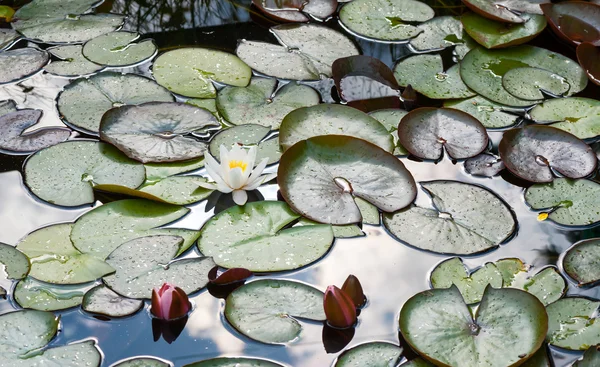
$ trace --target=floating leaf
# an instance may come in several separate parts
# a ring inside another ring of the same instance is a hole
[[[494,102],[480,96],[477,96],[463,100],[445,101],[444,103],[444,107],[460,110],[469,114],[479,120],[483,126],[489,129],[506,128],[517,124],[519,116],[503,112],[506,106]]]
[[[220,286],[233,284],[243,282],[249,278],[253,276],[253,274],[250,270],[243,268],[232,268],[218,274],[219,267],[215,266],[208,274],[209,282],[214,285]]]
[[[201,361],[186,365],[183,367],[284,367],[277,363],[262,359],[238,357],[240,358],[223,357]]]
[[[432,367],[436,366],[432,364],[426,360],[421,358],[416,358],[414,359],[409,361],[400,365],[403,367]]]
[[[539,4],[547,3],[551,0],[464,0],[463,3],[469,7],[473,11],[482,16],[495,21],[511,23],[524,23],[526,19],[521,13],[543,14]]]
[[[573,279],[578,282],[579,286],[585,286],[592,285],[600,280],[600,249],[600,239],[595,238],[577,242],[565,252],[562,258],[562,267],[567,274]]]
[[[116,269],[115,274],[103,277],[104,283],[112,290],[125,297],[140,299],[150,299],[155,286],[166,283],[175,284],[188,294],[196,292],[208,284],[208,272],[216,265],[210,257],[200,258],[189,258],[173,260],[179,252],[184,242],[184,238],[178,236],[164,235],[154,235],[134,239],[122,244],[107,257],[106,262]],[[136,259],[135,264],[130,259]]]
[[[169,362],[159,359],[155,358],[143,357],[133,357],[135,358],[128,359],[115,364],[111,365],[111,367],[172,367],[173,365]]]
[[[167,162],[182,161],[201,157],[208,148],[207,144],[189,135],[195,131],[209,127],[216,127],[220,126],[212,114],[205,110],[184,103],[174,102],[151,102],[135,106],[123,106],[109,110],[103,115],[100,127],[100,138],[114,145],[129,157],[144,163],[155,162]]]
[[[97,135],[102,116],[106,112],[114,107],[125,105],[135,105],[150,102],[171,102],[175,99],[166,89],[156,84],[153,80],[134,74],[124,74],[109,72],[105,72],[86,79],[78,79],[67,85],[62,93],[58,96],[57,107],[65,122],[74,128],[88,134]]]
[[[290,209],[286,203],[274,201],[262,201],[260,202],[248,203],[244,206],[234,206],[216,215],[207,222],[203,228],[198,243],[199,251],[206,256],[212,256],[218,265],[227,268],[241,267],[254,272],[267,272],[291,270],[305,266],[316,261],[327,253],[333,242],[333,233],[330,225],[299,226],[283,229],[300,217]]]
[[[573,365],[573,367],[592,367],[600,365],[600,351],[599,346],[593,346],[588,348],[581,359],[578,359]]]
[[[273,27],[269,30],[276,36],[281,45],[276,45],[264,42],[241,40],[236,50],[236,54],[253,69],[261,73],[278,78],[292,80],[320,80],[322,75],[328,77],[332,75],[331,65],[339,58],[360,54],[354,43],[343,34],[324,26],[312,24],[287,24]]]
[[[366,38],[385,41],[403,41],[416,36],[422,31],[414,25],[408,24],[414,22],[424,22],[434,17],[434,11],[426,4],[422,2],[410,0],[355,0],[350,3],[343,6],[339,13],[340,21],[344,27],[357,34]]]
[[[235,87],[229,86],[219,90],[216,102],[219,113],[229,122],[234,125],[255,124],[278,129],[281,122],[286,115],[296,109],[319,104],[320,100],[319,94],[312,88],[292,82],[275,91],[277,84],[277,79],[253,77],[248,87]]]
[[[598,209],[600,202],[600,184],[594,181],[582,179],[576,180],[570,180],[566,178],[556,178],[553,182],[549,183],[533,185],[526,190],[525,195],[525,201],[533,210],[547,210],[549,213],[548,218],[553,221],[559,224],[569,226],[584,226],[596,223],[600,220],[600,213]]]
[[[30,263],[28,258],[20,251],[9,245],[0,242],[0,270],[4,269],[9,279],[13,279],[16,280],[25,278],[29,272],[30,268]]]
[[[17,49],[0,52],[0,69],[4,71],[0,75],[0,85],[3,84],[18,82],[28,78],[39,72],[49,61],[49,55],[46,51],[31,47]]]
[[[252,75],[250,68],[236,56],[225,52],[203,48],[191,47],[172,50],[162,54],[154,61],[152,71],[157,82],[172,92],[194,98],[214,98],[217,93],[212,81],[240,87],[247,86]]]
[[[390,343],[380,342],[370,342],[356,346],[345,351],[339,356],[334,366],[335,367],[377,367],[396,366],[400,359],[401,359],[403,348],[402,348]]]
[[[268,164],[272,164],[278,162],[281,156],[279,144],[279,140],[277,136],[271,136],[269,128],[264,126],[252,124],[241,125],[222,130],[211,139],[209,147],[210,154],[218,160],[220,156],[220,146],[222,145],[229,149],[231,147],[236,144],[247,146],[257,146],[256,162],[261,162],[264,158],[268,158]]]
[[[98,285],[85,293],[82,303],[82,309],[87,312],[112,317],[123,317],[131,315],[139,311],[143,307],[144,303],[142,300],[132,299],[123,297],[113,291],[109,288],[103,285]]]
[[[348,102],[389,97],[399,97],[399,86],[392,72],[387,65],[378,59],[369,56],[357,55],[338,59],[332,64],[333,77],[336,87],[341,98]]]
[[[463,159],[476,156],[488,147],[488,138],[486,130],[477,119],[466,113],[458,110],[443,108],[424,107],[412,111],[403,117],[398,127],[398,133],[400,144],[404,147],[413,155],[423,159],[440,160],[443,156],[444,149],[452,159]]]
[[[279,142],[284,152],[298,142],[317,136],[332,135],[343,135],[359,138],[378,146],[391,153],[394,149],[393,138],[385,127],[372,117],[356,109],[346,106],[331,104],[320,104],[320,105],[298,109],[288,114],[282,122],[280,129]]]
[[[54,284],[75,284],[91,282],[107,274],[114,272],[113,268],[104,262],[88,254],[83,254],[73,246],[70,236],[73,225],[69,223],[53,225],[39,229],[29,234],[17,244],[17,248],[30,258],[31,264],[30,276],[42,281]]]
[[[383,223],[390,233],[399,240],[415,247],[433,252],[463,255],[479,253],[498,246],[509,238],[516,228],[516,222],[513,214],[508,205],[491,191],[481,186],[454,181],[441,180],[421,183],[422,188],[432,197],[433,209],[413,206],[395,213],[384,214]]]
[[[462,24],[458,18],[450,16],[440,16],[431,19],[417,26],[422,32],[416,37],[410,40],[409,44],[412,49],[418,52],[428,52],[442,50],[451,46],[463,44],[464,33]]]
[[[71,133],[71,129],[56,127],[48,128],[40,128],[26,134],[24,131],[38,123],[42,115],[42,110],[23,109],[18,111],[6,114],[0,116],[0,148],[12,153],[23,154],[31,153],[40,150],[67,140]]]
[[[66,45],[64,46],[57,46],[49,48],[45,50],[55,57],[60,59],[62,61],[54,61],[44,67],[45,71],[51,74],[59,76],[75,78],[83,76],[91,75],[105,68],[104,66],[96,64],[87,60],[82,53],[82,45]]]
[[[522,45],[505,49],[493,50],[477,48],[470,51],[463,59],[460,64],[460,75],[467,86],[479,94],[495,102],[509,106],[522,107],[529,106],[541,101],[524,100],[511,95],[502,85],[503,78],[511,69],[520,68],[535,68],[542,69],[562,77],[570,87],[567,96],[575,94],[583,90],[587,84],[587,77],[584,70],[574,61],[559,54],[544,49],[526,45]],[[534,84],[539,83],[536,79],[521,81],[525,83]]]
[[[580,64],[587,74],[589,79],[596,85],[600,85],[600,64],[597,63],[596,60],[600,59],[600,47],[595,46],[589,43],[581,43],[577,48],[577,58]]]
[[[551,345],[571,350],[585,350],[594,345],[600,344],[600,322],[598,322],[598,310],[600,307],[600,302],[580,297],[568,297],[559,300],[551,304],[546,308],[549,320],[549,326],[546,341]]]
[[[536,298],[525,292],[514,289],[497,289],[487,286],[481,303],[474,317],[464,302],[461,295],[456,287],[445,289],[436,289],[422,292],[411,298],[404,304],[400,313],[400,331],[406,340],[417,352],[440,365],[461,366],[467,367],[484,365],[492,362],[499,366],[518,365],[533,355],[541,346],[547,330],[548,320],[544,307]]]
[[[129,199],[109,203],[95,208],[78,218],[71,233],[71,239],[76,248],[83,252],[103,260],[112,252],[123,243],[133,239],[154,235],[166,235],[179,236],[185,239],[184,243],[179,250],[178,255],[184,252],[195,242],[199,235],[199,231],[175,228],[158,228],[178,220],[190,212],[188,208],[139,199]]]
[[[450,99],[465,98],[477,95],[464,84],[459,73],[459,65],[455,65],[444,71],[441,55],[436,54],[434,55],[419,55],[411,56],[400,61],[394,68],[394,74],[400,86],[405,87],[410,85],[418,92],[432,99]]]
[[[83,55],[90,61],[97,64],[112,67],[126,67],[145,62],[155,56],[157,52],[157,47],[152,39],[145,39],[137,43],[133,43],[139,39],[139,34],[132,32],[119,31],[105,34],[92,39],[85,43],[82,50]]]
[[[546,101],[534,107],[529,113],[531,119],[536,122],[541,123],[550,123],[550,126],[563,130],[574,135],[580,139],[591,139],[600,136],[600,101],[592,99],[579,97],[572,97],[568,98],[559,98]]]
[[[81,140],[61,143],[39,151],[34,154],[26,161],[24,169],[25,175],[25,183],[35,195],[44,200],[57,205],[74,206],[89,204],[94,202],[93,184],[117,184],[132,188],[138,187],[145,179],[144,166],[128,158],[115,148],[107,144],[93,141],[85,141]]]
[[[15,14],[15,20],[12,24],[13,28],[27,38],[38,42],[54,44],[81,43],[98,36],[115,30],[121,27],[126,17],[122,15],[108,13],[100,14],[89,14],[89,10],[101,4],[98,0],[71,0],[67,2],[58,2],[54,0],[35,0],[21,7]]]
[[[520,178],[533,182],[551,182],[554,178],[553,170],[566,177],[573,178],[579,178],[587,176],[596,169],[597,159],[592,149],[586,144],[575,136],[561,130],[552,127],[536,125],[531,125],[523,128],[510,130],[505,132],[498,148],[500,156],[509,170]]]
[[[504,89],[514,96],[521,99],[533,101],[543,100],[546,94],[557,96],[563,96],[569,91],[570,87],[568,83],[560,76],[543,69],[528,67],[518,67],[509,70],[504,76],[502,80],[502,85]],[[522,82],[525,80],[529,80],[532,84]]]
[[[44,366],[52,364],[63,367],[76,367],[82,364],[92,367],[99,367],[102,356],[94,341],[86,341],[58,347],[44,348],[56,336],[59,326],[59,318],[50,312],[26,310],[20,310],[0,315],[0,351],[2,355],[0,361],[4,366],[19,367]]]
[[[541,5],[542,10],[552,29],[557,35],[563,39],[576,45],[586,42],[592,43],[596,45],[600,45],[600,5],[581,1],[576,2],[566,2],[562,4],[555,4],[549,3]]]
[[[75,285],[55,285],[39,281],[31,277],[27,277],[17,283],[13,295],[15,301],[23,308],[45,311],[56,311],[71,308],[80,305],[84,295],[90,287],[89,284]]]
[[[0,117],[5,116],[3,115],[7,114],[18,111],[16,103],[14,100],[3,100],[5,101],[0,101]]]
[[[399,144],[398,139],[397,128],[401,119],[409,112],[401,109],[383,109],[368,113],[369,115],[379,121],[390,132],[393,137],[395,145],[394,151],[394,155],[404,156],[410,154],[404,147]]]
[[[516,24],[496,21],[485,18],[475,13],[469,12],[462,15],[461,20],[465,31],[479,44],[489,49],[501,48],[523,44],[534,38],[544,30],[547,24],[545,17],[541,15],[522,14],[521,17],[525,22]]]
[[[294,22],[308,22],[310,19],[305,13],[320,20],[324,20],[333,14],[337,9],[337,0],[288,0],[284,1],[272,0],[252,0],[253,4],[266,14],[278,20]]]
[[[0,51],[2,51],[6,50],[10,48],[17,42],[21,39],[21,36],[15,31],[11,29],[7,29],[4,28],[0,29]]]
[[[302,283],[284,280],[265,279],[248,283],[235,290],[228,296],[225,306],[225,316],[235,329],[244,335],[259,342],[270,344],[277,344],[291,342],[300,336],[302,328],[300,324],[295,318],[320,321],[326,320],[323,308],[323,293],[317,289]]]
[[[493,177],[499,174],[505,167],[504,162],[498,157],[492,154],[487,153],[483,153],[474,157],[467,159],[464,164],[466,172],[474,176]]]
[[[190,172],[202,168],[204,165],[204,157],[185,161],[177,162],[149,163],[145,164],[146,172],[146,183],[159,181],[165,178],[177,175],[177,174]]]
[[[364,199],[385,212],[392,212],[408,206],[415,199],[417,190],[413,177],[400,161],[391,154],[363,140],[341,135],[317,136],[300,142],[285,152],[280,161],[278,176],[281,194],[294,210],[306,217],[319,222],[339,225],[362,222],[362,215],[354,200],[355,196]]]

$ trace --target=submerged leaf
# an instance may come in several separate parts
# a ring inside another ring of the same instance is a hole
[[[4,71],[0,75],[0,84],[4,84],[18,82],[30,77],[39,72],[49,61],[49,54],[43,50],[31,47],[17,49],[0,52],[0,69]]]
[[[157,47],[152,39],[145,39],[138,43],[133,43],[141,37],[137,33],[120,31],[105,34],[92,39],[85,43],[82,50],[83,55],[90,61],[97,64],[112,67],[125,67],[132,66],[147,61],[156,55],[157,51]]]
[[[567,274],[573,279],[578,282],[578,286],[586,286],[594,284],[600,280],[600,239],[596,238],[577,242],[565,252],[562,258],[562,267]]]
[[[0,116],[0,149],[19,154],[32,153],[67,140],[71,134],[71,130],[66,128],[54,127],[39,128],[31,132],[26,133],[25,130],[37,124],[42,116],[42,111],[38,110],[25,109]]]

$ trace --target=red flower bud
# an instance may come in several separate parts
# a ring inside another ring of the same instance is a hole
[[[157,318],[163,320],[173,320],[187,315],[191,308],[188,296],[186,294],[182,289],[168,283],[164,283],[160,289],[155,288],[152,292],[152,300],[151,313]]]
[[[324,311],[328,322],[331,326],[339,328],[348,328],[353,326],[357,320],[356,307],[353,301],[347,294],[335,286],[331,285],[327,289],[324,296]]]
[[[357,308],[361,308],[365,303],[366,299],[360,282],[357,277],[353,275],[349,275],[345,281],[342,287],[342,291],[348,295],[353,301],[356,307]]]

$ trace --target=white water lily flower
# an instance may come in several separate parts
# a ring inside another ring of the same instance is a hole
[[[246,191],[254,190],[262,184],[276,177],[276,173],[261,175],[268,162],[268,158],[264,158],[255,168],[254,166],[258,149],[254,146],[247,149],[235,144],[228,152],[224,145],[220,145],[220,163],[206,151],[205,155],[205,167],[210,177],[215,183],[210,183],[200,184],[204,188],[215,189],[223,193],[232,193],[234,202],[239,205],[244,205],[248,198]]]

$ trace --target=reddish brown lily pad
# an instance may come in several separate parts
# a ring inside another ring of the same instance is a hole
[[[249,270],[244,268],[232,268],[225,271],[220,274],[218,272],[219,267],[215,266],[208,274],[209,282],[216,285],[227,285],[244,281],[254,274]]]
[[[541,5],[542,10],[554,32],[563,39],[576,45],[586,42],[592,43],[596,45],[600,45],[600,5],[581,1],[574,1],[572,2],[565,2],[552,4],[550,3]]]
[[[595,84],[600,85],[600,47],[593,46],[594,44],[585,42],[580,44],[577,48],[577,57],[580,64],[587,74],[589,79]]]
[[[307,14],[315,18],[324,20],[333,14],[337,9],[337,0],[252,0],[253,4],[267,15],[279,21],[296,22],[307,22],[311,19]]]
[[[332,75],[341,98],[348,102],[375,99],[389,97],[398,97],[400,88],[390,68],[378,59],[368,56],[357,55],[338,59],[332,64]]]

